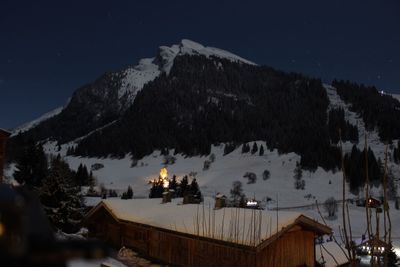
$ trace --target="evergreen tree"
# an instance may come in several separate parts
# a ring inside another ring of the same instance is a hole
[[[296,168],[294,170],[294,174],[293,178],[295,179],[295,184],[294,182],[295,188],[296,189],[300,189],[304,190],[305,186],[305,182],[302,178],[302,168],[300,163],[298,162],[296,162]]]
[[[75,181],[77,185],[84,186],[90,186],[89,175],[86,165],[84,165],[81,163],[78,167],[75,177]]]
[[[93,187],[94,186],[96,185],[96,179],[93,175],[92,171],[90,171],[88,179],[88,185]]]
[[[224,154],[222,155],[226,155],[234,151],[236,147],[237,146],[233,143],[226,143],[224,147]]]
[[[176,179],[176,175],[173,175],[172,179],[169,184],[169,189],[171,189],[175,191],[176,192],[178,184]]]
[[[31,188],[36,188],[42,186],[42,181],[47,175],[48,171],[48,167],[47,158],[43,150],[42,145],[37,145],[31,140],[22,148],[19,154],[16,158],[16,169],[13,176],[16,181],[21,184],[24,184]]]
[[[237,205],[241,208],[246,208],[247,204],[246,202],[246,198],[244,194],[241,194],[240,197],[239,201],[239,205]]]
[[[152,185],[151,190],[150,188],[149,198],[161,198],[164,191],[163,184],[164,183],[160,180],[153,182]]]
[[[193,195],[200,191],[199,188],[199,186],[197,182],[196,178],[194,178],[191,183],[190,186],[190,190]]]
[[[245,143],[243,143],[241,152],[242,154],[250,152],[250,148],[249,144]]]
[[[133,191],[131,187],[132,186],[128,186],[127,192],[126,193],[127,199],[132,199],[133,197]]]
[[[264,148],[262,144],[260,147],[259,154],[259,156],[263,156],[264,154]]]
[[[180,184],[181,197],[183,197],[187,192],[189,188],[188,181],[188,177],[186,174],[182,179],[180,183]]]
[[[82,210],[83,204],[79,188],[73,183],[73,175],[67,163],[59,156],[51,160],[51,165],[48,176],[44,179],[43,184],[40,190],[40,199],[48,216],[54,227],[68,233],[76,232],[79,228],[79,224],[83,216]]]
[[[234,181],[232,185],[232,189],[230,191],[231,196],[231,200],[234,206],[239,206],[240,200],[241,199],[245,197],[243,193],[242,183],[239,181]]]
[[[256,142],[254,142],[251,150],[251,154],[255,154],[258,150],[258,146],[257,146]]]

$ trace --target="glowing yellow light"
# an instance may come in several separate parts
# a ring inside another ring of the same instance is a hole
[[[168,188],[169,186],[169,181],[167,177],[168,177],[168,172],[166,168],[162,168],[160,171],[160,178],[162,179],[163,185],[164,188]]]
[[[166,178],[163,183],[163,187],[166,188],[170,187],[169,186],[169,182]]]
[[[168,174],[168,172],[166,168],[162,168],[160,171],[160,176],[163,180],[167,178]]]

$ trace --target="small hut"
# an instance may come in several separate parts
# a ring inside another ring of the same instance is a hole
[[[384,252],[388,249],[390,249],[390,245],[383,241],[375,237],[372,238],[363,242],[359,245],[357,247],[357,253],[360,255],[364,255],[383,256]]]
[[[215,197],[215,209],[220,209],[226,207],[226,203],[227,197],[225,195],[221,193],[217,193]]]

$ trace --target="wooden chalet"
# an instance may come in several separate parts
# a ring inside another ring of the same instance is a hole
[[[10,133],[9,132],[2,129],[0,129],[0,183],[4,182],[3,181],[3,172],[5,157],[5,150],[6,142],[10,135]]]
[[[236,208],[209,209],[204,207],[213,207],[213,205],[179,204],[175,198],[171,203],[160,204],[161,199],[136,199],[130,200],[108,199],[102,201],[89,212],[84,220],[84,224],[89,230],[89,236],[103,240],[117,248],[124,246],[131,248],[140,253],[145,257],[174,266],[207,267],[239,266],[260,267],[266,266],[277,267],[315,266],[316,255],[315,248],[315,239],[318,235],[331,234],[331,229],[299,213],[285,212],[280,213]]]

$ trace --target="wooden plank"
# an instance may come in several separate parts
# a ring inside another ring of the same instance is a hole
[[[305,264],[310,267],[313,267],[315,263],[314,238],[314,233],[310,231],[299,231],[295,232],[287,232],[287,233],[273,243],[272,243],[257,254],[257,267],[272,266],[276,267],[280,267],[301,266]]]

